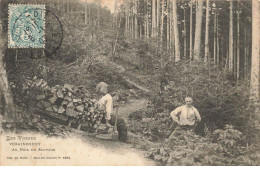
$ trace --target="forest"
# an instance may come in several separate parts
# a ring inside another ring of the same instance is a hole
[[[35,131],[51,136],[60,136],[63,129],[56,127],[54,122],[44,127],[41,114],[64,114],[66,118],[62,123],[69,128],[76,128],[91,133],[96,131],[95,121],[100,120],[101,113],[89,110],[95,106],[95,87],[99,82],[103,81],[109,84],[109,91],[113,97],[117,97],[119,105],[129,105],[136,100],[136,105],[129,109],[127,113],[121,115],[127,122],[128,130],[133,140],[139,140],[139,142],[129,140],[129,144],[135,144],[136,148],[144,150],[147,158],[152,159],[158,165],[183,165],[187,166],[210,165],[260,165],[260,89],[260,69],[260,37],[260,13],[259,0],[78,0],[2,0],[0,16],[0,108],[2,125],[0,132],[10,131],[14,132],[29,131]],[[8,42],[8,4],[46,4],[45,21],[45,48],[8,48]],[[191,96],[194,101],[194,105],[199,111],[202,121],[196,125],[195,134],[187,132],[170,144],[166,143],[169,136],[177,126],[170,117],[170,112],[179,106],[183,105],[186,96]],[[67,110],[70,101],[75,105]],[[88,111],[86,105],[91,105]],[[144,105],[139,105],[144,100]]]

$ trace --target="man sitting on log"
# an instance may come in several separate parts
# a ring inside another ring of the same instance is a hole
[[[116,117],[113,113],[113,100],[112,96],[108,93],[108,86],[106,83],[102,82],[100,82],[96,87],[96,92],[102,95],[102,98],[98,101],[101,106],[104,106],[105,112],[106,110],[106,115],[101,121],[101,123],[106,124],[107,127],[111,127],[115,125],[115,123],[116,123],[118,134],[118,140],[125,141],[123,142],[127,141],[127,127],[125,121],[121,118],[117,118],[117,124],[116,121]]]
[[[187,97],[186,96],[185,101],[186,104],[177,108],[173,111],[171,112],[171,116],[172,118],[178,125],[172,133],[169,138],[170,140],[183,133],[183,131],[185,131],[189,130],[194,131],[196,121],[200,122],[201,120],[200,114],[199,113],[197,109],[193,106],[192,105],[193,100],[191,97]]]

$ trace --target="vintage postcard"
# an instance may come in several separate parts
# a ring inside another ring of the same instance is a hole
[[[0,166],[260,166],[260,70],[260,0],[255,0],[0,0]]]

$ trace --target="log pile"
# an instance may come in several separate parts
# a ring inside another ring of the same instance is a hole
[[[50,92],[45,92],[49,94],[36,95],[36,107],[42,109],[45,113],[50,114],[53,116],[62,116],[69,120],[68,127],[70,127],[72,122],[76,122],[78,125],[78,129],[80,129],[81,125],[84,124],[91,129],[99,128],[98,127],[105,113],[104,109],[99,105],[97,100],[90,99],[90,93],[86,90],[84,86],[77,86],[77,87],[67,84],[65,84],[62,86],[57,85],[51,88],[50,87]]]

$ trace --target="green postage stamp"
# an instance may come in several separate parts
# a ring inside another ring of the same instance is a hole
[[[45,46],[45,32],[44,34],[45,26],[45,5],[19,4],[9,4],[9,9],[8,7],[9,14],[8,23],[9,21],[8,30],[8,47],[11,48],[44,48]]]

